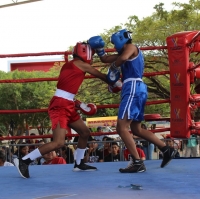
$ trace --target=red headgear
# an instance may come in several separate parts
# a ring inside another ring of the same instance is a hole
[[[89,44],[85,43],[82,43],[78,42],[74,47],[72,53],[72,54],[77,56],[83,61],[90,64],[92,59],[93,54],[94,54]]]

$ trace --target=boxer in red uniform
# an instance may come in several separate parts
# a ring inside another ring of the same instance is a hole
[[[20,174],[24,178],[30,178],[29,174],[28,165],[35,159],[49,152],[60,148],[64,145],[65,141],[66,130],[67,126],[75,130],[80,136],[78,142],[77,148],[75,152],[75,158],[74,171],[94,171],[98,168],[85,164],[83,159],[89,135],[90,135],[90,131],[80,117],[75,108],[77,107],[77,103],[74,98],[78,91],[80,86],[84,79],[86,72],[98,78],[107,83],[108,83],[106,74],[100,72],[91,66],[93,53],[91,48],[89,44],[83,43],[77,43],[73,50],[73,60],[64,64],[60,72],[56,91],[52,99],[51,99],[48,111],[52,123],[53,137],[53,141],[45,144],[36,149],[21,159],[15,159],[14,162]],[[88,115],[95,112],[96,106],[88,105],[78,102],[79,109],[82,109],[83,113],[88,113]]]

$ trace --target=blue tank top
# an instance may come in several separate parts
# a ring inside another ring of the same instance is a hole
[[[128,78],[142,78],[144,69],[144,58],[142,53],[141,50],[138,49],[139,51],[138,55],[135,58],[127,60],[124,64],[121,65],[122,77],[122,81],[126,80]]]

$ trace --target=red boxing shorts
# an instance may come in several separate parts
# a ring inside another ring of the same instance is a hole
[[[51,99],[50,104],[48,110],[49,116],[51,120],[52,126],[52,130],[54,130],[57,126],[59,122],[61,128],[67,129],[68,124],[71,123],[72,123],[80,119],[80,115],[76,112],[75,108],[74,101],[69,100],[59,97],[55,96]]]

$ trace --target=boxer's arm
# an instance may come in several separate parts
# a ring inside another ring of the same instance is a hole
[[[104,63],[111,63],[115,62],[115,64],[118,68],[119,67],[125,62],[129,59],[132,59],[138,55],[138,49],[135,45],[131,44],[127,44],[124,48],[124,49],[121,55],[117,54],[109,55],[105,54],[104,56],[100,57],[101,61]]]
[[[117,59],[113,62],[112,63],[110,69],[110,70],[114,71],[119,70],[119,67],[125,62],[129,59],[132,59],[137,56],[139,51],[138,52],[138,48],[135,45],[131,44],[127,44],[124,48],[123,52],[121,53],[123,54],[118,55]]]
[[[112,63],[116,61],[119,56],[118,54],[108,55],[107,54],[105,55],[101,57],[100,56],[100,60],[104,63]]]
[[[74,63],[78,68],[87,73],[89,73],[89,74],[94,76],[100,79],[106,83],[108,84],[109,83],[107,79],[106,74],[104,74],[99,71],[89,64],[86,63],[82,61],[78,60],[79,61],[75,61]]]

